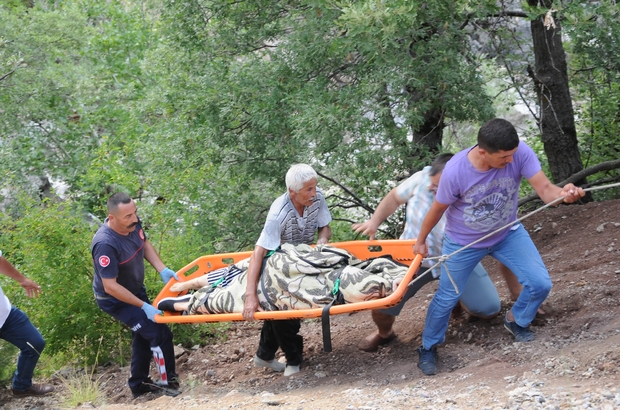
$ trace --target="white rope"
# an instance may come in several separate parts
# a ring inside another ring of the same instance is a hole
[[[428,269],[432,269],[443,263],[449,279],[455,290],[456,294],[460,293],[457,286],[452,277],[445,263],[449,258],[462,251],[471,247],[476,244],[517,223],[551,206],[555,205],[564,200],[567,196],[562,196],[529,213],[518,219],[505,225],[469,244],[448,255],[443,255],[434,257],[424,258],[427,261],[437,260],[438,262]],[[620,183],[611,184],[602,186],[583,189],[584,192],[610,188],[620,186]]]

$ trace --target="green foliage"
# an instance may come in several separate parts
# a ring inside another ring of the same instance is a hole
[[[3,107],[1,119],[3,127],[1,151],[3,157],[12,159],[2,162],[2,167],[17,175],[39,174],[47,171],[60,178],[69,178],[92,145],[92,140],[84,135],[82,129],[73,116],[80,108],[76,98],[75,86],[82,82],[90,66],[76,63],[82,62],[80,55],[88,30],[85,20],[76,8],[51,9],[35,7],[31,9],[7,9],[0,6],[0,37],[3,41],[0,50],[0,60],[6,68],[2,82],[2,92],[0,96],[0,103]]]
[[[1,339],[0,340],[0,381],[6,381],[11,380],[15,371],[16,367],[16,362],[19,351],[15,346]]]
[[[615,2],[608,1],[578,5],[572,5],[563,10],[566,21],[565,25],[572,40],[570,44],[574,57],[570,62],[575,74],[573,79],[576,101],[576,120],[581,134],[580,147],[585,168],[586,167],[620,156],[620,36],[620,13]],[[617,181],[620,177],[620,173],[616,170],[597,175],[590,180]],[[617,196],[617,191],[608,190],[595,193],[597,198],[605,199]]]
[[[223,343],[225,339],[226,330],[230,328],[230,322],[214,322],[216,323],[194,324],[171,324],[170,326],[174,335],[175,343],[180,344],[186,348],[189,349],[195,346],[203,347],[210,344]]]
[[[137,181],[148,158],[140,159],[135,150],[137,141],[144,132],[143,125],[132,117],[129,109],[148,83],[156,80],[144,75],[140,62],[152,41],[150,23],[141,9],[118,1],[70,1],[50,4],[42,1],[27,11],[17,8],[11,9],[0,7],[0,62],[10,70],[2,81],[0,120],[3,126],[0,149],[3,173],[14,175],[13,182],[27,187],[29,175],[49,175],[67,184],[73,200],[82,202],[87,209],[97,206],[101,197],[108,197],[110,186],[119,185],[135,191],[145,181]]]
[[[0,245],[6,258],[19,270],[42,287],[42,295],[36,299],[27,299],[20,286],[14,282],[8,283],[5,289],[12,303],[26,312],[33,323],[40,329],[46,341],[45,354],[54,355],[60,352],[80,352],[83,359],[90,362],[95,358],[98,347],[97,341],[103,334],[104,342],[102,348],[106,355],[105,360],[119,355],[122,343],[120,335],[127,332],[112,318],[100,311],[92,296],[92,259],[88,248],[94,231],[83,215],[64,204],[48,203],[44,206],[24,200],[19,204],[24,215],[16,221],[6,217],[0,221],[0,228],[3,233],[0,237]]]
[[[359,199],[340,191],[331,204],[343,210],[356,206],[360,198],[374,207],[386,192],[386,184],[402,173],[417,170],[430,162],[437,148],[412,140],[412,135],[424,122],[427,111],[436,110],[455,120],[485,120],[493,114],[490,100],[485,93],[476,60],[467,55],[466,37],[460,27],[465,16],[454,2],[425,3],[409,2],[284,2],[249,1],[232,4],[222,1],[191,0],[184,2],[166,2],[161,16],[167,41],[161,43],[157,60],[150,65],[162,76],[178,80],[163,92],[158,89],[157,102],[169,108],[175,127],[200,131],[202,135],[191,135],[191,145],[202,148],[205,160],[213,163],[214,171],[200,181],[211,186],[216,196],[208,196],[228,232],[248,246],[256,238],[262,224],[256,224],[256,213],[265,209],[283,189],[282,181],[289,164],[307,161],[336,181],[342,181]],[[226,204],[235,196],[243,195],[242,206],[229,216]],[[255,192],[258,180],[262,185],[280,187],[268,196]],[[179,176],[186,172],[186,160],[169,166]],[[328,190],[333,185],[321,179],[320,186]],[[172,68],[169,56],[181,63]],[[181,75],[178,66],[187,67]],[[219,239],[228,235],[222,230]],[[165,117],[166,129],[171,121]]]

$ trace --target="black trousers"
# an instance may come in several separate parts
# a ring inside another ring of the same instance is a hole
[[[280,320],[264,321],[259,344],[257,351],[257,356],[263,360],[269,361],[274,359],[276,352],[280,347],[286,356],[287,365],[294,366],[300,365],[302,361],[303,347],[303,337],[299,333],[301,322],[298,318],[289,320]]]
[[[105,312],[128,326],[132,332],[132,353],[130,369],[129,387],[136,390],[141,384],[149,379],[150,364],[154,357],[162,380],[172,380],[178,377],[176,370],[172,332],[166,324],[156,323],[148,319],[140,308],[112,298],[106,299],[97,299],[98,306]],[[136,296],[145,302],[150,303],[144,288]]]

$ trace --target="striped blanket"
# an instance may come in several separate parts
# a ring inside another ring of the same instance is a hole
[[[408,267],[393,260],[388,256],[361,261],[345,250],[328,245],[320,245],[314,248],[307,245],[294,246],[286,244],[264,260],[257,292],[261,307],[265,310],[282,310],[316,308],[323,307],[334,301],[338,303],[351,303],[380,298],[390,295],[395,288],[395,281],[405,275]],[[249,258],[216,272],[219,281],[208,280],[213,284],[200,289],[193,294],[189,302],[188,313],[193,314],[209,313],[213,314],[243,312],[247,273]]]

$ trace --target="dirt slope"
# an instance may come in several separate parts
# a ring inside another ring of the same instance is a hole
[[[620,362],[620,199],[581,206],[564,206],[539,212],[524,221],[552,276],[554,287],[547,301],[547,315],[535,322],[536,341],[526,344],[514,343],[499,319],[471,321],[463,317],[451,321],[445,346],[439,349],[439,375],[427,378],[416,368],[417,354],[426,309],[436,286],[432,284],[424,288],[409,302],[396,322],[397,339],[376,353],[363,353],[356,348],[358,341],[373,329],[369,312],[332,317],[333,353],[322,352],[320,321],[310,319],[302,324],[302,333],[305,339],[305,360],[301,373],[290,378],[252,367],[251,360],[258,342],[260,323],[232,323],[226,342],[182,353],[177,362],[184,388],[179,397],[143,397],[133,400],[126,385],[128,369],[105,368],[106,409],[123,409],[230,408],[248,409],[277,407],[291,409],[382,409],[415,407],[445,409],[516,408],[620,408],[619,366]],[[12,399],[6,390],[0,390],[0,402],[6,409],[39,408],[57,408],[63,386],[58,386],[59,393],[47,399]],[[502,314],[511,304],[507,290],[500,277],[494,259],[483,262],[497,286],[502,300]]]

